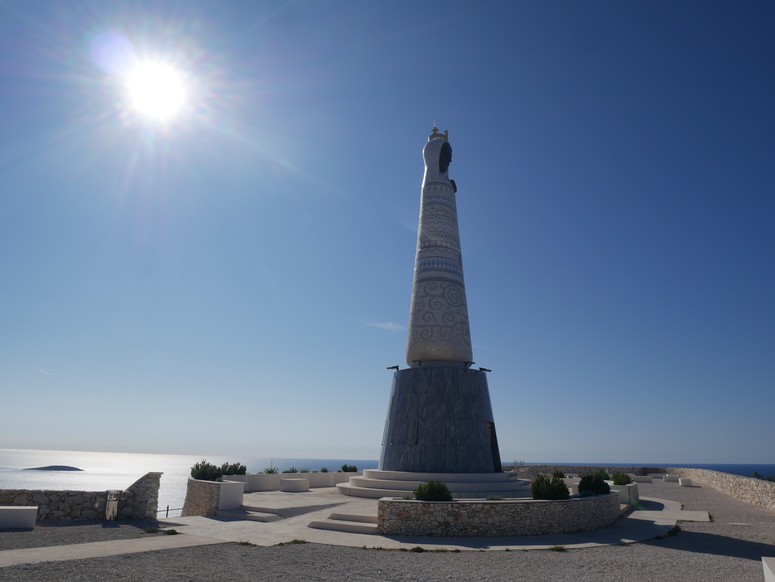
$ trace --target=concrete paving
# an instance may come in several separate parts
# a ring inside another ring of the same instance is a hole
[[[567,549],[577,549],[608,545],[622,545],[664,536],[680,521],[710,521],[708,513],[703,511],[683,511],[679,502],[643,497],[639,507],[627,513],[610,527],[590,532],[517,537],[471,537],[463,538],[439,537],[387,536],[309,528],[308,523],[325,520],[334,513],[360,517],[364,522],[373,521],[377,513],[377,500],[343,496],[334,488],[322,488],[300,493],[286,493],[277,491],[245,494],[244,501],[245,514],[214,518],[194,517],[169,518],[160,522],[160,528],[174,528],[180,535],[164,536],[1,551],[0,567],[47,561],[71,560],[233,542],[269,546],[301,540],[321,544],[390,549],[409,549],[419,546],[429,550],[538,550],[561,546]],[[250,519],[252,513],[262,521]]]

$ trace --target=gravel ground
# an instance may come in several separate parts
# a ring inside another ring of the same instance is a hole
[[[161,535],[145,532],[146,528],[154,528],[159,525],[154,521],[133,520],[117,522],[87,521],[38,522],[33,530],[13,531],[0,531],[0,551],[4,550],[74,544],[141,537],[151,535]],[[2,571],[0,571],[0,581],[2,578]]]
[[[682,522],[677,535],[626,546],[614,546],[564,551],[408,552],[303,544],[263,547],[229,544],[75,561],[16,566],[0,569],[0,579],[5,580],[197,580],[337,580],[429,580],[624,581],[699,580],[740,581],[762,579],[761,556],[775,556],[775,513],[740,502],[708,488],[681,488],[672,484],[640,485],[641,495],[674,499],[690,510],[708,510],[713,517],[712,523]],[[67,537],[67,528],[57,528],[60,535]]]

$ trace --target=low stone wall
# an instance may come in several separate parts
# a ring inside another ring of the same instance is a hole
[[[216,515],[218,509],[220,494],[220,483],[212,481],[197,480],[189,477],[187,485],[187,491],[181,515],[181,517],[197,516],[212,517]]]
[[[554,471],[561,471],[566,474],[573,474],[584,475],[591,474],[600,470],[605,470],[610,476],[614,473],[630,473],[636,475],[647,475],[665,470],[656,467],[636,466],[628,467],[606,466],[587,466],[531,465],[525,465],[517,469],[517,472],[521,478],[532,478],[540,474],[547,475],[552,475]]]
[[[609,526],[619,518],[620,506],[618,493],[593,497],[574,498],[562,501],[528,500],[428,502],[399,499],[380,499],[378,503],[378,534],[389,535],[446,536],[512,536],[535,535],[550,533],[568,533],[598,529]]]
[[[107,496],[106,491],[43,490],[6,489],[0,491],[0,505],[13,506],[38,506],[37,521],[56,521],[105,519]],[[151,472],[140,478],[121,494],[118,507],[118,518],[123,519],[156,519],[158,506],[158,492],[162,473]]]
[[[96,492],[67,490],[63,491],[47,490],[16,490],[6,489],[0,491],[0,506],[38,506],[37,521],[45,521],[99,519],[105,519],[106,498],[106,491]]]
[[[701,483],[726,494],[746,502],[764,507],[775,512],[775,483],[764,480],[741,476],[715,471],[703,469],[677,468],[664,469],[671,476],[691,479],[694,484]]]

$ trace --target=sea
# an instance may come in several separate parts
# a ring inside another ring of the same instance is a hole
[[[202,456],[186,455],[11,449],[0,449],[0,489],[96,490],[125,489],[148,472],[162,472],[159,496],[160,517],[179,517],[185,498],[187,483],[191,468],[197,462],[203,460]],[[378,468],[378,461],[373,459],[320,459],[259,457],[243,459],[222,457],[207,457],[208,461],[217,465],[227,462],[239,462],[246,465],[249,473],[263,472],[266,468],[275,467],[281,472],[294,467],[300,471],[319,471],[322,467],[334,472],[344,464],[353,465],[359,470]],[[755,472],[764,476],[775,476],[775,464],[616,463],[598,463],[529,462],[525,465],[571,465],[620,467],[680,467],[709,469],[749,477]],[[53,465],[77,467],[82,471],[36,471],[27,469]]]
[[[148,472],[162,472],[158,505],[161,517],[179,517],[185,499],[187,483],[192,465],[203,460],[203,456],[159,454],[11,449],[0,449],[0,489],[67,490],[99,491],[113,489],[124,490]],[[294,467],[300,471],[318,471],[323,468],[333,471],[339,470],[343,464],[354,465],[359,470],[377,468],[378,460],[349,459],[259,458],[231,458],[214,456],[205,459],[217,465],[227,462],[239,462],[246,465],[249,473],[263,472],[266,468],[275,467],[281,472]],[[78,468],[82,471],[51,471],[25,470],[25,469],[58,465]]]

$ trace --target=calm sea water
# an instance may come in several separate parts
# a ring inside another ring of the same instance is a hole
[[[163,472],[159,494],[159,510],[171,507],[170,516],[177,516],[185,498],[187,480],[192,465],[201,460],[201,456],[160,454],[143,454],[8,449],[0,449],[0,489],[11,489],[92,490],[125,489],[149,471]],[[241,462],[246,465],[250,473],[262,472],[266,467],[275,466],[281,471],[294,466],[300,470],[316,471],[324,467],[332,471],[338,470],[343,464],[355,465],[359,470],[377,468],[378,460],[338,459],[306,459],[257,457],[250,459],[212,457],[207,460],[219,465],[224,462]],[[775,476],[775,464],[697,464],[621,463],[608,466],[648,466],[705,468],[749,477],[754,473]],[[72,472],[28,471],[22,469],[50,465],[65,465],[77,467],[84,471]],[[599,466],[604,463],[535,463],[542,464]]]
[[[36,489],[97,491],[111,489],[125,489],[149,471],[162,472],[159,496],[159,510],[171,507],[170,516],[177,516],[185,498],[187,481],[193,464],[202,460],[202,456],[159,454],[144,454],[11,449],[0,449],[0,489]],[[354,465],[360,470],[378,467],[378,460],[343,459],[243,458],[207,457],[208,461],[218,465],[224,462],[240,462],[246,465],[249,473],[261,472],[272,465],[282,471],[293,466],[300,470],[317,471],[324,467],[334,472],[344,464]],[[47,471],[29,471],[24,469],[50,465],[64,465],[76,467],[84,470],[75,472]]]
[[[581,462],[569,463],[544,462],[540,463],[525,463],[528,465],[536,464],[537,465],[577,466],[636,467],[651,467],[668,468],[673,467],[694,468],[712,470],[743,476],[750,477],[756,472],[764,476],[771,476],[775,477],[775,464],[722,464],[668,463],[585,463]]]

